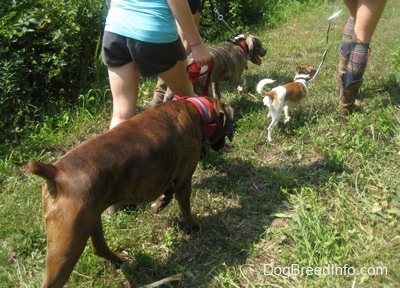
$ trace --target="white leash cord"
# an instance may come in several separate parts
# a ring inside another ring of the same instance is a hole
[[[327,53],[329,49],[329,35],[331,28],[331,21],[339,16],[342,11],[343,10],[339,10],[331,15],[327,20],[328,20],[328,27],[326,35],[326,48],[323,54],[322,60],[321,61],[314,75],[310,80],[311,81],[315,79],[325,61]]]

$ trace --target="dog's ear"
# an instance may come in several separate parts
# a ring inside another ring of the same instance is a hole
[[[51,164],[48,164],[36,161],[29,161],[27,165],[27,169],[32,173],[45,179],[46,180],[46,184],[47,185],[43,186],[54,199],[57,195],[57,191],[55,183],[55,179],[57,175],[57,167]]]
[[[311,77],[315,74],[316,70],[311,66],[298,66],[296,69],[297,74],[306,74],[311,76]]]
[[[27,165],[28,170],[32,173],[43,178],[47,180],[53,181],[56,177],[57,172],[57,168],[53,165],[52,164],[48,164],[36,161],[29,161]]]
[[[304,66],[297,66],[296,69],[296,73],[299,74],[303,74],[304,72]]]
[[[310,68],[310,75],[312,78],[315,74],[317,70],[315,68],[311,67]]]
[[[215,135],[214,141],[211,141],[211,148],[215,151],[221,151],[225,145],[225,135],[231,142],[233,139],[233,108],[224,104],[221,104],[218,111],[219,117],[220,122],[222,123],[222,127],[220,131]]]

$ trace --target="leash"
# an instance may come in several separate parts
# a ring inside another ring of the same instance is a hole
[[[224,19],[223,15],[219,13],[219,12],[216,6],[214,9],[215,14],[217,14],[217,19],[224,23],[227,28],[235,35],[234,37],[228,40],[235,44],[238,44],[243,50],[247,58],[248,51],[248,47],[245,41],[245,36],[242,34],[237,33],[234,29],[229,26],[229,25]]]
[[[329,49],[329,36],[331,29],[331,23],[333,19],[337,18],[340,14],[342,10],[339,10],[335,12],[327,19],[328,21],[328,28],[326,34],[326,38],[325,43],[326,41],[326,47],[321,61],[314,75],[309,81],[311,81],[315,79],[320,70],[324,63],[326,59],[327,53]],[[335,6],[332,6],[332,11],[334,7]]]
[[[240,33],[238,33],[233,29],[229,26],[229,25],[224,19],[223,15],[219,13],[218,9],[217,8],[217,7],[214,8],[214,12],[217,16],[217,19],[225,24],[225,25],[234,35],[238,35]]]

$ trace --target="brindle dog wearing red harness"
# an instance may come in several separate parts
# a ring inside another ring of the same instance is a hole
[[[190,202],[192,177],[200,157],[202,142],[209,141],[213,149],[219,150],[225,145],[225,136],[232,140],[233,134],[233,110],[218,99],[202,97],[201,102],[206,108],[199,109],[191,98],[161,104],[145,111],[120,124],[107,132],[83,143],[52,164],[30,161],[27,166],[30,172],[44,178],[45,182],[42,188],[42,198],[47,239],[46,269],[42,287],[62,287],[67,281],[83,251],[89,238],[91,238],[93,253],[110,261],[117,266],[121,265],[125,258],[125,254],[112,252],[106,243],[103,230],[101,215],[103,211],[113,204],[147,203],[154,201],[163,194],[175,195],[180,208],[184,224],[191,228],[195,228],[197,223],[192,215]],[[210,134],[203,128],[211,124]]]

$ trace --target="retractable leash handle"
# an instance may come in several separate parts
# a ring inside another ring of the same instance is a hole
[[[193,61],[192,63],[188,65],[186,69],[189,76],[189,80],[193,83],[198,82],[200,81],[200,77],[207,75],[207,78],[205,84],[203,88],[203,96],[208,94],[208,89],[210,84],[212,71],[213,61],[211,61],[209,65],[207,65],[200,67]]]
[[[187,66],[186,70],[189,76],[189,80],[192,82],[198,82],[200,81],[200,77],[205,75],[211,72],[208,65],[207,65],[200,67],[194,62],[193,62]]]

